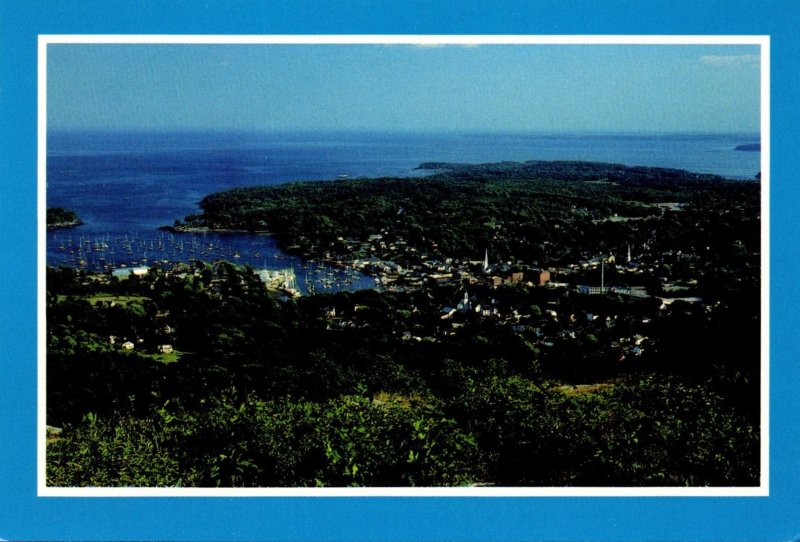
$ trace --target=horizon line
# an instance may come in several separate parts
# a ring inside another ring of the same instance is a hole
[[[437,133],[472,135],[669,135],[677,134],[684,135],[761,135],[761,129],[712,130],[698,129],[682,129],[678,130],[660,129],[647,130],[625,129],[620,130],[604,129],[571,129],[567,130],[547,129],[484,128],[480,129],[448,128],[381,128],[373,127],[351,128],[321,127],[313,128],[287,127],[270,129],[266,128],[204,127],[178,127],[174,128],[154,127],[47,127],[47,134],[91,132],[100,133],[135,133],[139,134],[188,133],[194,134],[239,133],[262,134],[309,133],[339,133],[343,134],[366,133],[394,133],[398,134]]]

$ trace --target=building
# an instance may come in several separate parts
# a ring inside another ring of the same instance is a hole
[[[549,282],[550,282],[551,276],[549,271],[540,269],[532,269],[529,273],[529,281],[533,282],[534,284],[542,286]]]

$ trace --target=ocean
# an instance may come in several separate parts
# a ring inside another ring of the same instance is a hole
[[[734,150],[739,145],[760,143],[759,134],[571,134],[320,132],[264,133],[202,132],[48,132],[46,195],[47,206],[74,209],[86,224],[72,229],[47,231],[47,265],[72,265],[94,270],[151,265],[156,262],[224,259],[262,269],[294,269],[300,291],[307,292],[310,285],[330,284],[332,289],[355,289],[375,286],[370,276],[355,276],[283,253],[269,236],[236,234],[172,234],[157,229],[200,210],[197,203],[207,194],[236,187],[304,180],[333,180],[344,177],[409,177],[427,174],[415,169],[422,161],[439,161],[472,163],[537,160],[576,160],[620,163],[632,166],[668,167],[752,181],[760,170],[760,152]]]

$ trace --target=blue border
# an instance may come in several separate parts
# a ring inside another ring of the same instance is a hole
[[[4,257],[0,261],[0,536],[9,540],[404,540],[736,540],[791,541],[800,537],[800,431],[795,414],[800,411],[797,301],[798,221],[794,219],[800,186],[793,174],[800,170],[797,98],[800,94],[798,55],[800,5],[793,1],[730,0],[582,0],[486,2],[423,1],[344,1],[340,2],[211,0],[199,1],[82,1],[6,0],[0,6],[0,226]],[[771,368],[771,497],[764,498],[386,498],[108,499],[36,498],[36,64],[37,34],[94,34],[754,34],[771,36],[772,51]]]

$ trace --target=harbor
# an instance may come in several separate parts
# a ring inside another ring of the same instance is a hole
[[[53,266],[67,266],[94,272],[110,272],[121,276],[133,269],[146,269],[153,266],[169,268],[178,263],[226,261],[239,265],[248,266],[255,270],[266,284],[281,283],[279,287],[303,295],[328,292],[351,291],[377,287],[374,279],[369,275],[319,259],[305,259],[282,251],[271,236],[267,234],[204,232],[185,233],[164,231],[94,232],[83,227],[67,230],[47,231],[47,264]]]

